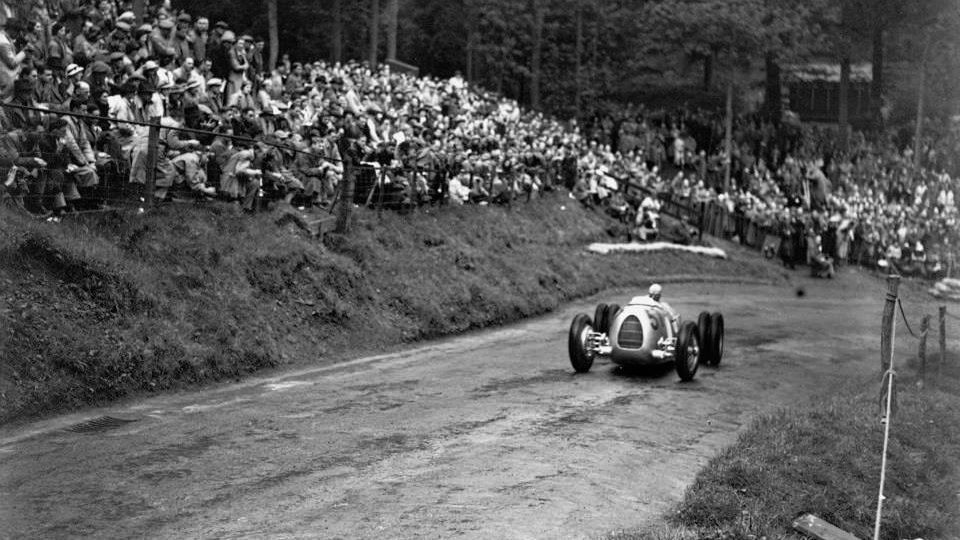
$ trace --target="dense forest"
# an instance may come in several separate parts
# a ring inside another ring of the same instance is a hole
[[[471,81],[539,109],[563,115],[584,114],[604,100],[655,94],[658,88],[686,88],[705,95],[727,91],[740,95],[752,88],[760,88],[772,113],[778,112],[781,67],[817,60],[841,65],[841,77],[849,79],[851,63],[872,62],[872,101],[878,108],[885,90],[884,64],[892,62],[913,66],[930,96],[927,110],[956,113],[960,107],[960,9],[958,0],[662,0],[234,0],[230,2],[178,0],[173,6],[229,23],[235,29],[268,38],[273,20],[279,52],[297,61],[357,59],[378,63],[391,58],[418,66],[425,75],[450,76],[458,72]]]

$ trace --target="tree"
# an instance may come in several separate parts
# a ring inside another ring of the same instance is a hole
[[[378,56],[379,38],[379,30],[380,9],[379,0],[370,0],[369,31],[369,40],[368,59],[371,69],[376,68]]]
[[[739,76],[764,49],[766,34],[763,25],[764,5],[762,0],[663,0],[650,4],[648,22],[663,38],[665,42],[691,55],[711,55],[715,62],[724,68],[726,75],[725,147],[724,191],[729,191],[731,178],[733,97],[734,89],[738,84]]]
[[[543,39],[544,21],[546,14],[546,6],[544,0],[532,0],[532,9],[534,13],[533,22],[533,40],[530,73],[530,106],[535,110],[539,110],[541,106],[540,82],[542,73],[541,69],[543,46]]]
[[[268,29],[270,52],[269,50],[268,68],[271,72],[275,69],[278,58],[279,44],[278,27],[277,0],[266,0],[268,17]]]
[[[342,0],[333,0],[332,10],[333,12],[331,38],[331,60],[336,63],[343,61],[343,17]]]
[[[387,46],[387,53],[386,58],[389,60],[395,60],[397,56],[397,38],[399,10],[399,0],[387,0],[386,14],[387,20],[387,28],[386,32]]]

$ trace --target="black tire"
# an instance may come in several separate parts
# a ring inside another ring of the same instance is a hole
[[[607,332],[607,327],[606,323],[608,308],[607,304],[601,303],[597,305],[594,313],[593,322],[593,327],[595,331],[605,333]]]
[[[679,331],[675,353],[675,368],[680,379],[685,382],[693,380],[697,371],[699,364],[699,354],[700,348],[697,325],[691,321],[686,321],[681,326]]]
[[[701,363],[709,365],[712,358],[712,351],[708,349],[705,345],[711,343],[710,335],[711,325],[711,317],[710,313],[706,311],[702,311],[699,315],[697,323],[699,341],[701,345],[700,359],[699,360]]]
[[[607,315],[606,320],[605,333],[609,334],[612,325],[616,315],[620,311],[621,307],[617,304],[608,304]]]
[[[718,366],[721,362],[724,350],[725,333],[724,320],[723,316],[720,312],[715,312],[710,315],[711,327],[709,334],[710,366]]]
[[[570,328],[568,340],[568,351],[571,364],[577,373],[587,373],[593,364],[593,355],[588,353],[585,347],[582,337],[585,331],[592,329],[592,322],[588,315],[584,314],[577,314],[573,320]]]

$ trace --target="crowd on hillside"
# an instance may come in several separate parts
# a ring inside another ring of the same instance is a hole
[[[618,155],[640,161],[644,170],[660,170],[658,175],[642,175],[654,190],[686,205],[707,202],[722,206],[729,216],[727,232],[745,242],[746,231],[737,224],[754,221],[760,234],[749,242],[762,244],[764,232],[782,240],[775,251],[789,267],[826,257],[838,264],[850,263],[877,266],[906,274],[934,277],[943,274],[952,263],[958,241],[957,178],[960,171],[960,122],[930,123],[921,142],[922,166],[915,167],[912,130],[891,130],[868,139],[862,132],[853,132],[844,146],[837,128],[803,124],[788,117],[777,124],[758,116],[739,116],[734,123],[729,185],[726,189],[724,127],[722,115],[701,110],[649,111],[640,107],[596,116],[583,127],[590,138],[617,149]]]
[[[1,160],[17,165],[27,210],[40,215],[65,213],[84,205],[110,203],[109,179],[119,178],[141,186],[147,179],[148,120],[158,116],[162,125],[156,174],[157,198],[162,200],[184,185],[201,195],[236,201],[249,211],[263,197],[301,206],[328,206],[335,199],[347,156],[382,181],[388,204],[411,205],[440,200],[461,203],[501,202],[563,183],[572,184],[580,138],[559,122],[540,114],[522,112],[516,102],[473,89],[459,77],[443,80],[391,72],[386,66],[374,70],[361,63],[292,62],[285,55],[273,71],[265,69],[263,41],[232,31],[228,24],[172,10],[167,1],[153,7],[138,24],[130,1],[34,0],[23,5],[1,0],[3,31],[0,43],[0,91],[8,104],[47,110],[5,107],[0,112],[0,124],[4,129]],[[89,114],[101,119],[58,114],[58,110]]]
[[[460,78],[419,77],[358,63],[294,62],[283,55],[275,69],[267,70],[263,40],[233,31],[226,23],[172,9],[169,2],[152,3],[138,22],[130,0],[0,0],[0,97],[10,106],[0,107],[0,169],[6,169],[4,186],[32,214],[50,216],[114,204],[120,186],[143,186],[148,176],[148,121],[161,118],[154,198],[166,201],[182,190],[198,197],[227,199],[250,211],[265,200],[302,207],[329,207],[337,198],[346,160],[360,166],[358,201],[379,189],[378,200],[401,207],[429,203],[501,203],[563,185],[577,200],[644,227],[646,210],[656,210],[657,197],[630,198],[625,189],[627,182],[687,203],[709,202],[761,224],[762,230],[783,239],[777,251],[786,264],[808,263],[818,256],[927,274],[940,273],[957,243],[956,177],[960,172],[960,134],[955,124],[931,125],[921,145],[923,167],[914,167],[912,132],[894,132],[870,139],[856,132],[844,146],[835,131],[789,120],[774,123],[755,115],[735,119],[729,184],[725,177],[724,127],[720,113],[689,108],[673,111],[621,108],[579,125],[521,109],[516,102],[475,88]],[[744,235],[731,224],[730,233]]]

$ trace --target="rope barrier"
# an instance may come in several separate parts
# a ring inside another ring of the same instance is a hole
[[[902,302],[898,297],[897,302],[903,321],[910,335],[916,339],[920,339],[922,335],[926,335],[929,331],[929,328],[922,331],[919,337],[911,328],[907,319],[902,305]]]
[[[251,144],[263,144],[277,149],[293,151],[297,153],[317,156],[326,161],[333,163],[345,163],[344,159],[333,158],[318,154],[310,150],[302,149],[287,145],[254,138],[180,126],[170,126],[143,121],[133,120],[126,120],[96,115],[92,115],[70,111],[49,109],[13,103],[0,103],[0,107],[7,107],[59,116],[68,116],[87,120],[106,121],[113,123],[127,124],[141,127],[156,128],[179,131],[199,135],[228,138],[233,141]],[[401,167],[382,166],[394,172],[404,173],[408,172],[433,173],[447,172],[443,169],[405,166]],[[376,170],[380,167],[361,163],[357,163],[352,166],[356,169],[367,169]]]

